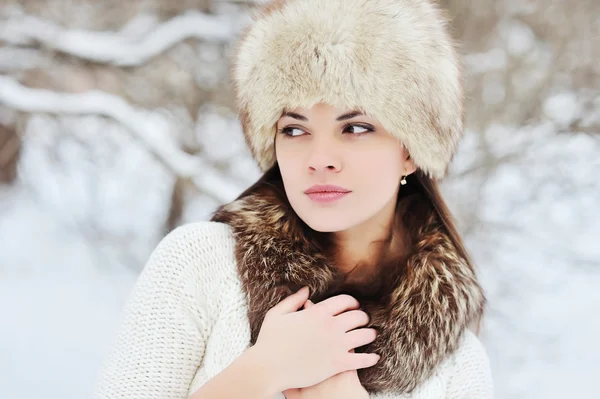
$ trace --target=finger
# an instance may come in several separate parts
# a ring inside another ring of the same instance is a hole
[[[307,309],[312,306],[314,306],[314,304],[309,298],[304,304],[303,308],[306,309]]]
[[[363,311],[359,310],[351,310],[343,313],[335,317],[335,322],[345,333],[356,328],[364,326],[368,324],[370,319],[367,313]]]
[[[296,388],[292,388],[285,391],[283,393],[286,399],[298,399],[301,397],[300,394],[300,389]]]
[[[337,316],[339,314],[349,310],[354,310],[360,308],[360,303],[353,297],[349,295],[345,294],[341,294],[329,298],[318,303],[314,306],[323,309],[327,313],[333,316]]]
[[[308,298],[309,294],[309,287],[303,287],[295,293],[285,298],[272,308],[269,312],[279,314],[285,314],[294,312],[302,308],[303,304],[305,303]]]
[[[375,340],[377,336],[377,333],[375,329],[367,328],[363,328],[361,329],[353,330],[345,334],[344,341],[348,350],[352,349],[369,344]]]
[[[348,353],[347,361],[345,363],[347,366],[346,370],[356,370],[371,367],[378,363],[380,359],[379,355],[372,353]]]

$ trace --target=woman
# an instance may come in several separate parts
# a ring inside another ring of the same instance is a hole
[[[265,174],[236,200],[219,208],[210,221],[185,225],[170,233],[153,253],[130,297],[116,347],[103,368],[96,396],[100,398],[317,398],[492,398],[491,381],[486,352],[470,328],[480,321],[485,300],[473,268],[435,182],[444,175],[462,133],[462,92],[456,55],[438,9],[429,0],[276,0],[267,5],[242,37],[234,57],[233,76],[243,129],[252,153]]]

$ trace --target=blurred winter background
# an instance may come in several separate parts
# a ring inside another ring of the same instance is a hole
[[[228,62],[235,38],[246,23],[254,2],[238,0],[0,0],[0,398],[17,399],[37,397],[71,399],[88,397],[99,366],[118,326],[120,311],[144,263],[160,239],[178,224],[205,219],[218,204],[232,199],[259,176],[242,139],[227,78]],[[490,304],[482,336],[491,359],[498,398],[600,398],[600,184],[600,2],[596,0],[441,0],[452,18],[453,34],[461,40],[467,69],[468,131],[443,188],[477,262]]]

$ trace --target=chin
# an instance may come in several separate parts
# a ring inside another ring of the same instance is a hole
[[[299,218],[312,229],[318,232],[325,233],[333,233],[347,230],[359,224],[364,221],[368,215],[364,213],[364,208],[357,207],[352,204],[337,203],[329,206],[320,206],[313,203],[306,198],[290,198],[290,205]]]
[[[301,219],[312,229],[318,232],[326,233],[329,232],[337,232],[346,230],[357,224],[346,216],[342,215],[321,215],[316,212],[307,211],[306,213],[310,213],[310,216],[298,214]]]

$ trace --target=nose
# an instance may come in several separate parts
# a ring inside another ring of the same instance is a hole
[[[314,138],[310,151],[308,163],[309,171],[312,173],[326,171],[339,172],[342,167],[342,160],[340,154],[340,148],[332,138],[325,137]]]

